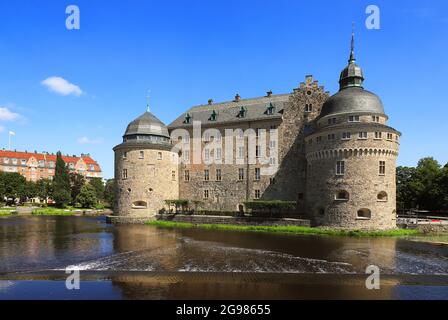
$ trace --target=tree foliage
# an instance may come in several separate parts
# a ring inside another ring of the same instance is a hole
[[[397,167],[397,206],[401,209],[409,209],[416,208],[429,210],[444,211],[448,210],[448,164],[443,167],[433,158],[429,157],[420,160],[416,168],[408,167]]]
[[[103,201],[104,200],[104,196],[105,188],[104,184],[101,178],[92,178],[89,183],[95,190],[97,198],[99,201]]]
[[[82,187],[79,194],[76,199],[76,202],[80,204],[84,208],[92,208],[96,205],[97,201],[97,198],[95,189],[92,185],[88,184],[86,184],[82,186]]]

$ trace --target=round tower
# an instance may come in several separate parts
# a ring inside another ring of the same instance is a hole
[[[124,220],[133,218],[142,219],[153,218],[165,205],[165,200],[178,199],[178,154],[173,152],[169,134],[166,126],[157,118],[149,110],[129,124],[123,137],[123,142],[114,148],[115,158],[116,199],[114,209],[114,216]]]
[[[315,225],[349,229],[384,230],[396,228],[396,160],[398,155],[400,132],[386,125],[389,117],[385,114],[383,104],[378,96],[364,89],[363,85],[364,77],[362,69],[357,65],[354,52],[354,38],[352,34],[352,45],[349,62],[340,75],[340,91],[325,101],[320,115],[316,120],[314,130],[306,137],[307,179],[307,209]]]

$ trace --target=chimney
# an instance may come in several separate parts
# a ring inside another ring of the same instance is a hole
[[[208,101],[208,105],[212,105],[213,103],[213,99],[209,99]]]
[[[236,94],[234,102],[238,102],[242,99],[241,98],[239,94]]]
[[[269,90],[267,93],[267,97],[271,97],[273,93],[272,90]]]

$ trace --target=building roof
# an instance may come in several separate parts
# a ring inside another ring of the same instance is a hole
[[[202,125],[214,125],[223,123],[238,122],[243,122],[277,118],[281,119],[283,110],[285,105],[289,100],[290,94],[280,94],[248,99],[236,99],[232,101],[195,106],[191,108],[185,113],[180,116],[169,125],[169,129],[192,126],[194,121],[200,121]],[[269,114],[268,109],[273,107],[272,114]],[[189,124],[185,119],[190,118]],[[215,114],[215,119],[212,118]]]
[[[19,151],[0,150],[0,158],[8,158],[13,159],[13,158],[29,160],[32,156],[38,161],[42,160],[47,162],[52,161],[56,162],[57,157],[55,154],[23,152]],[[95,171],[101,171],[99,164],[88,155],[82,155],[81,157],[73,156],[66,156],[62,155],[62,159],[63,159],[65,163],[75,163],[81,159],[88,165],[95,165]]]
[[[169,134],[166,125],[155,116],[151,112],[147,111],[129,124],[124,135],[125,136],[146,135],[161,136],[169,138]]]
[[[379,114],[385,114],[383,104],[380,98],[375,94],[360,87],[349,87],[342,90],[329,98],[323,105],[320,117],[331,115],[360,113]]]

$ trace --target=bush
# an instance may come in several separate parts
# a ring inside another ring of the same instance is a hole
[[[88,184],[85,184],[81,189],[80,193],[77,198],[76,201],[80,203],[83,208],[93,208],[97,203],[97,199],[95,189],[92,185]]]

